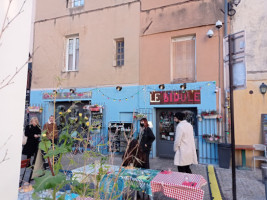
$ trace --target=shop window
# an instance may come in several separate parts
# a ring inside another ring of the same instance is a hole
[[[73,37],[67,38],[66,59],[66,71],[76,71],[78,70],[79,58],[79,37],[77,36],[75,37]]]
[[[69,8],[77,7],[85,5],[84,4],[84,0],[67,0],[67,4]]]
[[[189,36],[185,37],[174,38],[173,37],[171,46],[172,50],[171,63],[172,68],[171,71],[171,75],[172,83],[176,83],[193,82],[196,80],[196,65],[195,40],[195,36]]]
[[[115,59],[116,57],[115,62],[116,62],[115,66],[123,66],[124,64],[124,55],[125,57],[124,52],[125,54],[124,47],[124,39],[119,39],[114,41],[116,41],[116,50]]]
[[[160,123],[159,121],[160,138],[161,140],[165,140],[174,141],[175,137],[175,132],[174,115],[176,113],[174,113],[170,111],[165,111],[160,113]]]

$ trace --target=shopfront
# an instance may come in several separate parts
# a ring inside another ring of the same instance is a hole
[[[56,98],[53,98],[53,91],[49,90],[35,90],[31,92],[31,103],[41,103],[43,109],[42,118],[42,125],[46,122],[49,116],[55,112],[58,126],[63,122],[60,116],[60,112],[65,112],[69,107],[73,107],[69,115],[74,118],[80,116],[87,117],[89,122],[95,125],[93,134],[97,143],[107,143],[110,129],[114,132],[114,126],[119,126],[121,131],[134,131],[134,137],[138,136],[140,117],[146,117],[152,126],[153,125],[152,129],[156,137],[154,144],[153,142],[151,157],[162,157],[173,158],[174,154],[173,149],[173,145],[175,137],[175,132],[176,124],[173,119],[176,112],[185,112],[186,118],[194,127],[195,140],[198,151],[198,158],[200,163],[217,163],[217,144],[207,142],[201,136],[208,134],[213,135],[218,134],[217,118],[211,119],[203,119],[202,114],[216,109],[216,82],[198,82],[196,83],[187,83],[186,88],[181,88],[182,84],[166,84],[164,89],[160,89],[158,85],[123,86],[123,89],[119,91],[114,87],[92,88],[82,88],[76,89],[73,93],[66,89],[57,91]],[[119,153],[123,152],[125,140],[119,135],[114,142],[121,146],[115,145]],[[131,124],[132,130],[127,126],[124,124]],[[107,148],[101,153],[109,153]],[[123,140],[118,142],[118,138]]]
[[[186,114],[186,120],[192,124],[194,129],[194,135],[197,142],[198,130],[196,121],[197,109],[195,108],[178,108],[172,107],[174,108],[161,108],[157,109],[156,114],[156,140],[157,156],[159,157],[174,158],[174,154],[173,148],[175,137],[177,124],[174,121],[174,116],[176,112],[181,112]]]
[[[194,135],[197,141],[198,132],[196,116],[197,116],[197,107],[179,107],[179,105],[194,104],[201,104],[201,94],[200,90],[180,90],[176,91],[151,92],[150,96],[150,105],[157,105],[162,106],[167,105],[172,106],[167,108],[156,108],[156,140],[157,156],[160,157],[174,158],[174,153],[173,148],[175,137],[177,124],[174,120],[174,116],[176,112],[183,112],[186,116],[186,120],[192,124],[194,128]]]

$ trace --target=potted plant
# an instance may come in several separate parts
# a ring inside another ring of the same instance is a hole
[[[89,107],[90,111],[99,111],[101,108],[101,106],[99,106],[96,104],[94,105],[93,105]]]
[[[216,110],[213,110],[209,111],[205,111],[201,113],[202,117],[205,119],[216,119],[217,118],[217,114],[218,114]]]
[[[214,135],[205,134],[201,136],[203,137],[202,138],[208,143],[218,143],[220,138],[220,136],[214,134]]]
[[[143,118],[147,118],[147,115],[146,115],[142,113],[137,113],[139,114],[134,115],[134,119],[139,120],[141,120]]]

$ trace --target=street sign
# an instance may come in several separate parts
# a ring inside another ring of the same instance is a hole
[[[233,83],[234,89],[244,89],[246,88],[247,76],[246,70],[245,55],[245,31],[240,31],[242,32],[238,32],[231,35],[233,40],[232,39],[233,45],[232,59],[233,71]],[[225,76],[225,80],[229,80],[229,45],[228,36],[224,37],[223,44],[223,56],[224,62]],[[225,88],[229,88],[229,82],[226,82]]]

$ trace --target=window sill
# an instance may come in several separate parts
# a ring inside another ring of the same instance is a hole
[[[79,72],[79,70],[63,70],[62,72],[64,73],[73,72]]]
[[[123,65],[119,65],[121,66],[116,65],[112,67],[114,67],[119,68],[125,66]]]
[[[73,10],[80,10],[85,6],[83,5],[80,6],[68,7],[68,9]]]

